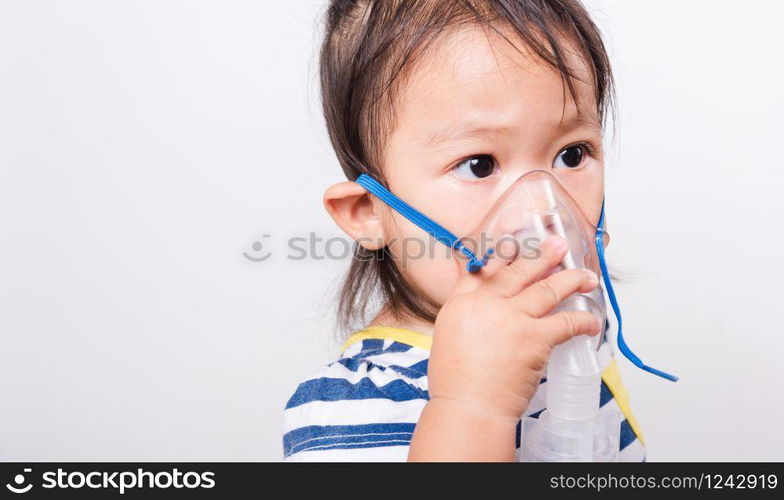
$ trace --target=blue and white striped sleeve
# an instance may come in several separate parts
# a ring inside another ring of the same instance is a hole
[[[284,414],[284,460],[291,461],[405,461],[415,425],[428,398],[426,367],[410,366],[411,360],[404,352],[393,353],[387,349],[383,356],[343,358],[329,365],[299,385],[287,404]],[[379,363],[381,357],[390,363]],[[400,364],[394,361],[396,354]]]

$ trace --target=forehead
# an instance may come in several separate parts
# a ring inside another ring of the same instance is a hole
[[[510,30],[502,31],[506,38],[477,26],[467,26],[441,35],[416,64],[400,90],[395,109],[397,129],[405,128],[426,140],[435,139],[432,135],[445,127],[532,128],[557,127],[565,121],[579,121],[599,128],[599,120],[590,71],[576,50],[567,50],[565,58],[576,78],[572,78],[576,99],[571,95],[565,81],[558,70],[535,55]]]

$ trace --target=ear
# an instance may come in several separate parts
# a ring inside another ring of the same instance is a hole
[[[333,185],[326,190],[323,199],[326,210],[342,230],[367,250],[378,250],[386,245],[384,229],[382,220],[367,191],[360,185],[354,182],[347,181]]]

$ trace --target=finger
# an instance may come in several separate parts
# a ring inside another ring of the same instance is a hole
[[[551,312],[565,299],[575,293],[586,293],[595,289],[598,284],[598,277],[593,271],[582,269],[573,269],[571,270],[564,270],[553,274],[546,278],[539,281],[528,287],[512,299],[520,304],[521,309],[533,317],[540,318],[545,316]]]
[[[568,245],[565,239],[558,236],[551,236],[541,244],[539,248],[521,255],[508,265],[501,269],[487,280],[487,287],[503,296],[508,297],[516,295],[528,286],[539,280],[550,270],[561,262],[567,251]]]
[[[467,271],[465,267],[465,261],[458,259],[460,267],[461,276],[451,293],[453,296],[474,291],[492,276],[499,271],[508,265],[515,257],[513,248],[507,248],[511,241],[504,240],[500,245],[507,245],[494,248],[492,253],[487,256],[487,263],[477,272],[472,273]]]
[[[554,346],[565,342],[577,335],[597,335],[601,330],[601,326],[594,315],[586,311],[563,311],[540,320],[543,334],[550,344]]]

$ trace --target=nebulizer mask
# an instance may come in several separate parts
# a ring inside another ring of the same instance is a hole
[[[610,279],[605,259],[604,204],[598,223],[594,226],[587,218],[578,205],[553,175],[543,170],[533,170],[522,176],[502,194],[475,231],[460,238],[400,199],[367,174],[363,174],[355,181],[464,259],[469,272],[479,272],[489,259],[495,257],[507,259],[523,258],[550,236],[557,235],[568,241],[568,251],[557,269],[589,269],[601,276],[604,284],[587,293],[575,293],[564,300],[553,313],[561,311],[588,311],[602,324],[606,323],[605,288],[616,318],[618,349],[637,367],[671,381],[678,378],[646,365],[629,349],[623,338],[621,313]],[[524,420],[521,448],[523,461],[618,461],[621,414],[609,406],[600,409],[601,369],[597,356],[599,336],[579,335],[553,349],[547,365],[546,409],[536,418],[529,417]]]

